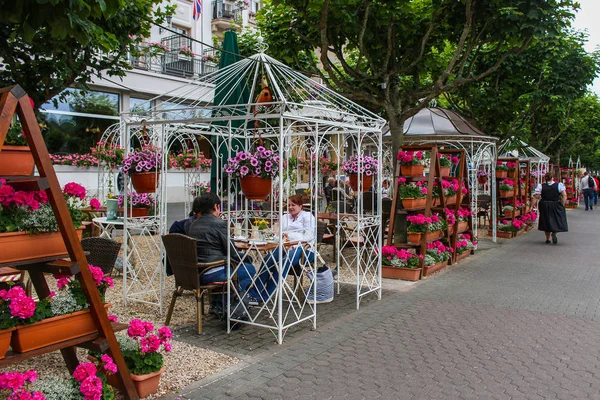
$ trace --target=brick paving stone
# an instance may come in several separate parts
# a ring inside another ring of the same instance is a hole
[[[402,292],[384,290],[382,301],[366,298],[358,312],[354,308],[353,290],[346,286],[333,303],[319,307],[318,329],[312,332],[303,323],[290,329],[283,345],[277,345],[271,332],[244,328],[227,336],[217,324],[206,323],[206,335],[193,335],[193,329],[184,329],[177,332],[188,343],[217,350],[222,349],[245,360],[230,373],[196,382],[180,392],[183,398],[217,398],[227,393],[227,383],[235,382],[237,376],[245,376],[246,392],[234,385],[229,393],[239,399],[339,399],[600,399],[600,342],[596,339],[600,328],[600,269],[596,260],[600,259],[600,249],[593,240],[600,215],[576,210],[568,213],[571,232],[559,235],[559,245],[545,245],[542,232],[533,231],[515,240],[481,245],[485,249],[456,266]]]

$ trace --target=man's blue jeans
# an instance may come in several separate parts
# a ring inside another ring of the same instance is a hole
[[[237,273],[238,282],[242,293],[246,291],[251,282],[253,277],[256,273],[255,268],[251,263],[246,262],[238,268]],[[227,271],[225,266],[212,268],[200,276],[200,283],[207,284],[217,282],[227,282]]]
[[[594,193],[593,189],[583,189],[584,200],[585,204],[585,210],[592,209],[594,204]]]

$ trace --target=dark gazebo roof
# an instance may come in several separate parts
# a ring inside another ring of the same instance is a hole
[[[451,110],[435,107],[421,109],[415,116],[405,120],[404,125],[405,141],[422,140],[427,139],[432,140],[439,139],[460,140],[497,141],[497,138],[485,134],[475,126],[459,114]],[[384,136],[390,136],[389,126],[384,129]]]

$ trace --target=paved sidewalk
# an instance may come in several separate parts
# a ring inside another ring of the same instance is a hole
[[[514,240],[482,244],[483,250],[466,261],[432,278],[401,291],[385,289],[382,301],[372,301],[353,312],[340,305],[348,314],[338,316],[331,310],[331,322],[313,331],[301,330],[288,337],[282,346],[266,345],[256,349],[235,345],[227,347],[228,352],[243,359],[241,363],[216,375],[192,384],[180,393],[166,398],[203,399],[549,399],[600,399],[600,262],[600,249],[596,242],[600,211],[587,212],[575,210],[568,213],[570,232],[559,236],[559,245],[545,244],[542,232],[534,231]],[[218,347],[217,341],[190,336],[185,341],[203,346]]]

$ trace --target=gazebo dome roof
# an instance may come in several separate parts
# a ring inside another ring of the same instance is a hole
[[[513,136],[505,140],[499,145],[498,152],[499,153],[498,157],[517,157],[521,160],[526,160],[544,162],[548,162],[551,158],[532,146]]]

